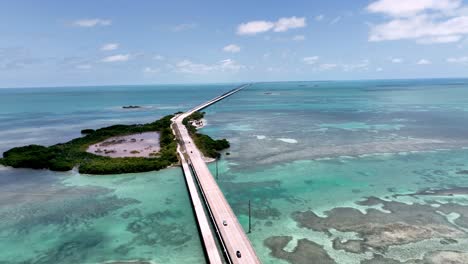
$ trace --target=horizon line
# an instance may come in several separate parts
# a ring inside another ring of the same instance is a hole
[[[287,80],[265,81],[244,81],[222,82],[204,82],[182,83],[147,83],[125,84],[100,84],[92,85],[94,84],[84,85],[66,85],[36,86],[27,86],[5,87],[0,87],[0,89],[29,89],[52,88],[76,88],[80,87],[84,88],[97,87],[112,87],[139,86],[148,86],[152,85],[157,86],[181,86],[204,85],[246,84],[273,83],[300,82],[347,82],[370,81],[399,81],[434,80],[468,80],[468,77],[416,77],[414,78],[380,78],[346,79],[339,79],[335,80],[331,79],[305,80]]]

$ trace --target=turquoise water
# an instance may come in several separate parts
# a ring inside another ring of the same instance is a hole
[[[178,168],[168,169],[163,171],[137,174],[99,177],[79,174],[75,172],[57,173],[44,170],[28,170],[0,167],[0,263],[102,263],[111,261],[146,260],[158,263],[205,263],[204,256],[182,173]],[[214,97],[236,85],[208,85],[204,86],[151,86],[95,87],[22,89],[0,89],[0,152],[15,146],[34,143],[47,145],[66,141],[80,135],[80,129],[95,128],[118,123],[141,123],[155,120],[165,115],[189,108]],[[143,109],[129,110],[121,109],[125,105],[141,105]]]
[[[152,121],[162,116],[186,109],[217,96],[221,92],[236,86],[234,85],[179,85],[169,85],[167,86],[133,86],[42,88],[0,89],[0,151],[4,151],[15,145],[36,143],[49,145],[65,141],[80,136],[80,130],[84,128],[97,128],[118,123],[127,124],[140,123]],[[122,106],[135,105],[142,106],[142,109],[122,109]]]
[[[397,262],[418,259],[438,250],[465,252],[468,244],[468,172],[468,80],[429,80],[259,83],[207,109],[207,126],[201,130],[214,137],[226,137],[231,142],[230,155],[224,155],[219,165],[219,184],[243,226],[248,227],[248,200],[252,201],[252,232],[249,236],[263,263],[309,263],[320,252],[325,253],[334,263],[358,263],[374,258],[374,253]],[[0,254],[0,263],[98,263],[114,260],[151,260],[157,263],[204,263],[203,253],[182,176],[178,168],[143,174],[98,177],[68,173],[0,168],[0,246],[7,249]],[[146,122],[167,114],[186,109],[234,87],[233,85],[91,87],[0,90],[0,150],[29,143],[52,144],[78,136],[80,130],[118,123]],[[440,228],[454,228],[459,232],[453,237],[433,232],[431,238],[405,233],[391,246],[377,249],[368,242],[383,235],[369,226],[379,214],[390,214],[409,226],[406,231],[431,230],[431,226],[421,220],[413,221],[406,211],[424,215]],[[294,216],[307,211],[317,214],[330,228],[326,232],[316,227],[317,220],[307,228]],[[332,246],[335,239],[360,241],[368,248],[360,252],[351,252]],[[353,208],[364,214],[362,223],[340,227],[340,222],[352,218],[349,211],[329,211],[338,208]],[[291,236],[286,246],[272,246],[266,242],[281,236]],[[451,190],[449,194],[427,195],[428,187],[432,190]],[[141,110],[122,110],[121,105],[143,105]],[[314,243],[315,247],[298,247],[302,238]],[[379,199],[377,204],[360,203],[368,197]],[[331,216],[342,220],[332,223]],[[362,234],[361,227],[372,231]]]
[[[219,104],[208,109],[208,125],[202,131],[216,137],[226,137],[232,142],[229,156],[223,156],[219,183],[245,228],[248,224],[247,205],[249,198],[253,205],[253,231],[249,236],[264,263],[286,262],[271,254],[271,249],[265,245],[266,238],[291,235],[292,239],[283,253],[314,256],[312,251],[294,252],[298,240],[306,239],[320,245],[336,263],[357,263],[372,258],[374,253],[399,261],[421,259],[423,255],[438,250],[450,250],[467,252],[468,244],[467,225],[461,227],[464,235],[456,238],[458,243],[443,246],[438,239],[421,239],[412,243],[403,243],[384,250],[371,249],[361,254],[334,249],[332,241],[336,238],[345,239],[367,239],[352,232],[337,233],[332,230],[332,235],[301,227],[292,217],[293,213],[311,210],[317,215],[327,217],[327,211],[336,208],[356,208],[364,213],[370,208],[379,208],[383,205],[361,206],[355,203],[369,197],[405,203],[426,204],[454,202],[465,207],[451,210],[456,214],[467,215],[468,194],[466,190],[455,196],[425,196],[410,195],[428,189],[448,189],[468,186],[468,175],[459,172],[468,170],[468,126],[468,82],[463,80],[430,80],[424,81],[326,82],[269,83],[257,84]],[[290,257],[290,263],[309,263]],[[402,213],[401,222],[409,221]],[[399,215],[399,210],[391,213]]]

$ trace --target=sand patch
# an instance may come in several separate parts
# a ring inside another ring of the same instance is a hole
[[[145,132],[145,133],[114,137],[108,139],[102,142],[97,143],[92,145],[88,147],[87,152],[100,156],[115,157],[155,157],[160,150],[159,138],[160,136],[158,132]]]

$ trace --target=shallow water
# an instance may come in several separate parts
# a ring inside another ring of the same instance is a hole
[[[468,144],[467,140],[468,130],[468,82],[457,80],[434,81],[340,82],[270,83],[256,84],[248,89],[207,110],[209,123],[202,131],[216,137],[226,137],[233,143],[228,155],[223,156],[220,177],[220,185],[245,228],[248,224],[247,205],[249,198],[253,205],[253,231],[249,236],[264,263],[279,263],[279,258],[271,255],[271,251],[265,244],[266,239],[281,236],[291,236],[292,240],[285,247],[286,252],[294,251],[298,240],[306,239],[324,247],[328,255],[337,263],[359,263],[363,260],[372,258],[372,253],[387,255],[396,260],[420,259],[426,253],[438,250],[458,250],[467,252],[468,234],[456,238],[458,243],[443,245],[437,239],[399,245],[380,251],[372,250],[359,254],[334,249],[332,243],[334,238],[346,239],[350,237],[364,239],[349,232],[339,232],[332,235],[302,227],[292,217],[293,213],[309,211],[326,218],[328,210],[341,207],[356,208],[365,214],[369,208],[381,209],[382,205],[361,206],[355,203],[372,196],[389,201],[422,204],[432,204],[453,202],[466,207],[452,210],[466,213],[468,202],[468,192],[453,196],[407,196],[427,188],[442,189],[468,186],[468,175],[460,172],[468,169]],[[317,249],[313,248],[303,252],[293,252],[287,260],[293,263],[301,263],[300,254],[315,256]],[[448,216],[445,225],[452,226]],[[399,216],[400,211],[390,212]],[[401,221],[408,221],[402,214]]]
[[[76,172],[58,173],[42,170],[11,169],[0,166],[0,263],[98,263],[123,260],[149,260],[158,263],[205,263],[204,256],[182,173],[178,168],[132,175],[94,176],[80,175]],[[187,109],[234,87],[234,85],[209,85],[205,86],[141,86],[20,89],[0,89],[0,152],[23,144],[55,144],[79,136],[80,130],[87,128],[96,128],[119,123],[129,124],[153,121],[165,115]],[[143,109],[121,109],[125,105],[141,105]]]
[[[309,263],[311,258],[320,258],[328,263],[358,263],[377,254],[399,261],[419,259],[436,250],[467,251],[468,192],[463,187],[468,187],[468,80],[413,80],[405,81],[317,82],[259,83],[207,109],[207,126],[201,130],[214,137],[228,138],[231,143],[230,155],[224,155],[219,165],[219,183],[244,228],[248,226],[248,199],[252,201],[252,231],[249,235],[263,263]],[[203,254],[182,176],[178,168],[157,172],[129,175],[96,177],[76,174],[0,168],[0,247],[9,249],[0,255],[0,261],[34,263],[96,263],[112,260],[152,260],[158,263],[204,263]],[[169,113],[188,108],[236,86],[215,84],[215,86],[78,88],[34,90],[0,90],[0,150],[28,143],[52,144],[78,136],[79,130],[120,123],[147,122]],[[334,238],[364,241],[358,225],[352,231],[340,230],[339,223],[332,222],[338,217],[348,218],[353,213],[365,218],[372,210],[374,219],[385,213],[408,224],[414,232],[429,226],[418,226],[405,212],[414,210],[429,219],[439,219],[442,228],[454,228],[462,233],[452,240],[437,234],[431,239],[420,239],[379,249],[369,249],[363,253],[353,253],[332,247]],[[296,215],[308,211],[322,218],[324,224],[332,228],[326,232],[319,230],[315,221],[298,222]],[[121,105],[144,105],[143,110],[122,110]],[[425,192],[428,188],[453,190],[435,195]],[[335,208],[357,209],[326,212]],[[209,167],[215,172],[215,163]]]
[[[194,263],[203,263],[204,259],[184,181],[178,168],[157,172],[104,177],[80,175],[76,173],[55,173],[46,171],[36,172],[9,169],[1,171],[1,176],[11,181],[2,185],[0,219],[0,240],[2,251],[0,259],[6,263],[101,263],[112,260],[152,260],[158,263],[180,263],[187,261]],[[22,177],[21,183],[15,181],[17,177]]]

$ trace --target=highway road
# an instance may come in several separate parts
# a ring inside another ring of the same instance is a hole
[[[198,183],[205,202],[209,210],[209,214],[216,228],[216,232],[222,242],[223,246],[227,252],[228,261],[232,263],[247,264],[261,263],[254,250],[245,232],[234,213],[204,161],[200,152],[194,143],[187,129],[182,123],[183,119],[195,112],[199,111],[240,91],[249,85],[243,85],[196,107],[189,111],[182,114],[178,115],[173,118],[173,130],[176,131],[176,137],[179,143],[179,155],[184,157],[181,161],[183,166],[188,166],[192,168],[193,176]]]

